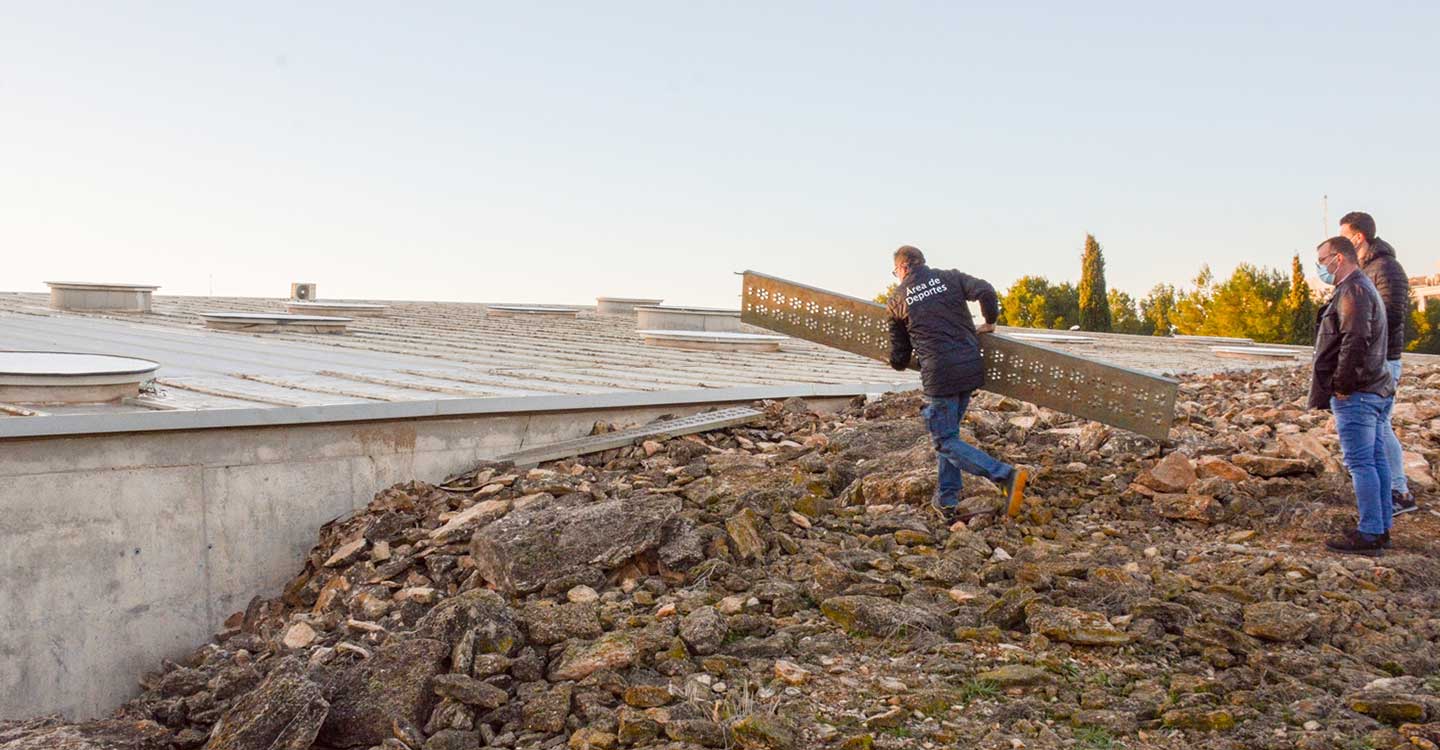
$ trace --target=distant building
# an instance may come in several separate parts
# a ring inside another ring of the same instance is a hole
[[[1431,276],[1410,277],[1409,282],[1411,293],[1420,311],[1426,311],[1427,300],[1433,300],[1440,301],[1440,274],[1430,275]]]

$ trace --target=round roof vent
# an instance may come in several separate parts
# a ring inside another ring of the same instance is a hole
[[[160,364],[146,359],[88,353],[30,351],[0,351],[0,402],[34,404],[98,403],[138,396],[141,383],[153,378]]]

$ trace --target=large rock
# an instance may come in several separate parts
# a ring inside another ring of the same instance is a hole
[[[736,745],[743,750],[790,750],[797,747],[796,733],[786,720],[779,716],[771,716],[759,713],[754,713],[732,723],[730,727]]]
[[[1025,620],[1027,606],[1041,598],[1036,592],[1024,586],[1015,586],[1007,590],[981,613],[981,621],[1003,629],[1013,629]]]
[[[471,553],[477,570],[489,581],[508,593],[521,594],[539,590],[551,581],[583,574],[588,570],[610,570],[629,559],[657,548],[664,540],[667,523],[679,511],[681,500],[672,496],[648,495],[567,507],[535,506],[511,513],[476,533],[471,542]]]
[[[495,656],[506,657],[515,655],[525,643],[515,615],[499,594],[485,589],[476,589],[458,595],[438,604],[418,621],[414,635],[452,645],[451,650],[451,671],[459,673],[471,672],[477,663]],[[472,673],[477,677],[489,676],[478,669]]]
[[[1103,646],[1125,645],[1132,639],[1129,635],[1114,628],[1102,614],[1068,607],[1057,607],[1035,602],[1026,608],[1026,621],[1030,630],[1055,640],[1078,645]]]
[[[636,661],[639,651],[634,636],[621,632],[612,632],[592,642],[573,641],[567,645],[561,656],[552,663],[548,674],[550,681],[579,681],[602,669],[620,670],[630,666]]]
[[[1428,696],[1367,689],[1353,693],[1346,697],[1345,702],[1350,709],[1387,723],[1395,724],[1424,722],[1428,716],[1434,715],[1433,705],[1440,702]]]
[[[1249,473],[1232,463],[1222,458],[1214,456],[1203,456],[1197,463],[1197,476],[1202,479],[1209,478],[1217,478],[1237,483],[1245,481],[1251,478]]]
[[[868,505],[883,504],[897,504],[922,505],[928,503],[936,488],[937,478],[933,468],[928,468],[899,473],[876,472],[866,475],[860,482],[858,488],[864,503]]]
[[[1233,457],[1231,462],[1253,475],[1265,478],[1302,475],[1314,472],[1315,465],[1311,462],[1306,460],[1257,455],[1253,454],[1241,454]]]
[[[831,620],[848,632],[885,637],[908,634],[918,630],[945,631],[943,619],[933,612],[880,597],[859,595],[834,597],[821,602],[821,611]]]
[[[1016,664],[1007,664],[992,670],[982,672],[976,675],[976,679],[991,681],[1001,688],[1023,687],[1054,682],[1054,677],[1044,669],[1028,665]]]
[[[75,724],[64,724],[57,716],[12,723],[0,720],[0,747],[4,750],[152,750],[169,747],[170,735],[162,726],[150,721],[107,720]]]
[[[525,686],[521,693],[523,725],[527,730],[552,734],[564,731],[566,718],[570,712],[574,689],[572,684],[566,683],[550,686],[540,683],[532,683]]]
[[[379,647],[371,658],[342,666],[331,673],[325,685],[330,701],[330,710],[320,731],[319,741],[323,744],[344,748],[377,745],[392,735],[392,725],[398,721],[423,726],[437,699],[433,691],[433,679],[446,671],[444,663],[452,650],[444,643],[430,638],[414,638],[406,640],[392,640]]]
[[[300,661],[288,661],[274,669],[258,687],[235,702],[212,730],[205,750],[308,750],[314,742],[329,712],[330,704],[325,700],[321,687],[307,677]]]
[[[1198,479],[1193,463],[1183,453],[1173,452],[1136,477],[1135,482],[1162,493],[1183,493]]]
[[[465,674],[445,674],[434,677],[434,688],[437,695],[451,699],[467,705],[480,707],[487,710],[496,708],[508,702],[508,694],[504,690]]]
[[[751,508],[745,508],[727,520],[725,526],[727,533],[734,548],[737,558],[744,560],[758,561],[763,559],[766,549],[766,543],[759,530],[761,519]]]
[[[1192,520],[1208,524],[1222,520],[1225,514],[1225,507],[1213,497],[1206,495],[1165,493],[1155,495],[1153,502],[1157,513],[1166,518],[1174,520]]]
[[[1414,489],[1423,490],[1434,490],[1437,484],[1428,462],[1422,454],[1408,451],[1402,452],[1404,472],[1408,481]]]
[[[713,654],[719,650],[728,634],[728,627],[725,619],[714,607],[704,606],[696,609],[682,619],[679,628],[679,635],[694,653],[701,655]]]
[[[1279,443],[1291,457],[1320,466],[1334,465],[1336,458],[1323,442],[1318,434],[1312,433],[1300,433],[1279,436]]]
[[[1283,642],[1303,640],[1308,636],[1317,618],[1315,614],[1302,607],[1287,602],[1267,601],[1245,606],[1243,630],[1246,634],[1265,640]]]
[[[551,645],[573,639],[591,639],[599,637],[603,632],[598,616],[598,606],[592,602],[569,602],[561,604],[532,603],[523,610],[523,618],[530,642],[539,645]]]

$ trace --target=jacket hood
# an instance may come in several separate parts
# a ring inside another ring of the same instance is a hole
[[[1376,258],[1387,256],[1391,258],[1395,258],[1395,250],[1389,243],[1378,237],[1370,241],[1369,253],[1365,264]]]

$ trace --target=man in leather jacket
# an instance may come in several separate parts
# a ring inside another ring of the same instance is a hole
[[[998,296],[990,283],[956,270],[938,270],[927,267],[922,251],[907,245],[895,250],[893,275],[900,281],[888,300],[891,343],[890,365],[899,371],[908,368],[913,357],[918,359],[927,405],[922,413],[937,452],[938,486],[931,504],[946,520],[954,520],[962,484],[962,471],[985,477],[996,483],[1007,498],[1007,511],[1012,517],[1019,512],[1028,475],[1024,468],[1007,465],[959,439],[959,428],[974,390],[984,384],[985,374],[979,335],[993,331],[999,312]],[[979,301],[986,323],[976,328],[967,302]]]
[[[1358,512],[1357,528],[1327,542],[1327,547],[1338,552],[1376,556],[1388,545],[1393,511],[1383,425],[1393,404],[1394,383],[1386,364],[1388,325],[1384,303],[1371,280],[1360,270],[1357,252],[1350,240],[1337,235],[1317,247],[1317,270],[1323,283],[1335,284],[1334,294],[1319,312],[1308,407],[1333,411],[1345,463],[1352,477]]]
[[[1401,373],[1401,356],[1406,339],[1405,329],[1410,303],[1409,280],[1404,268],[1399,264],[1393,247],[1376,235],[1376,223],[1368,213],[1350,212],[1340,219],[1340,234],[1350,240],[1356,248],[1361,269],[1375,286],[1385,304],[1388,326],[1387,367],[1395,380],[1397,391]],[[1389,414],[1384,422],[1387,461],[1391,472],[1391,493],[1396,515],[1414,511],[1418,508],[1404,472],[1402,447],[1394,432]]]

